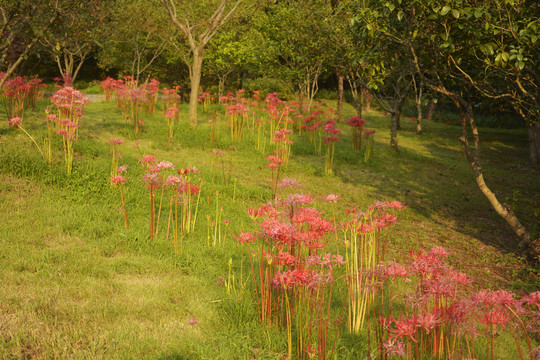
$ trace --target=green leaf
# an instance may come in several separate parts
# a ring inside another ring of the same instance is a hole
[[[401,11],[399,11],[397,17],[398,15],[398,20],[401,21],[403,17],[404,14],[403,11],[399,10]]]
[[[501,60],[501,54],[498,54],[495,59],[495,64],[496,66],[500,66]]]
[[[460,11],[456,9],[453,9],[452,12],[453,15],[457,20],[460,16]]]
[[[504,63],[508,62],[509,58],[509,54],[507,52],[503,52],[501,55],[502,59]]]
[[[385,4],[391,12],[395,9],[395,5],[391,3],[386,2],[388,3]]]
[[[416,37],[418,33],[418,29],[417,29],[413,32],[413,36],[412,34],[413,38],[417,38]]]
[[[451,7],[447,5],[445,6],[441,9],[440,14],[443,16],[447,14],[451,9]]]
[[[523,70],[523,69],[525,65],[526,64],[522,61],[518,61],[516,64],[518,68],[518,69]]]
[[[486,31],[489,30],[489,23],[487,22],[485,22],[484,28]]]
[[[474,12],[475,19],[476,18],[477,18],[481,17],[483,12],[482,8],[476,8]]]

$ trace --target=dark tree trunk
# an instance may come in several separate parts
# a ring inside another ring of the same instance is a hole
[[[536,123],[528,126],[528,135],[530,154],[530,164],[538,164],[540,157],[540,121],[536,121]]]
[[[342,118],[342,111],[344,92],[344,77],[339,70],[336,71],[338,82],[338,87],[337,108],[336,112],[337,122],[341,124]]]
[[[398,127],[400,115],[400,111],[399,110],[394,112],[391,115],[391,133],[390,144],[392,149],[396,151],[398,151]]]

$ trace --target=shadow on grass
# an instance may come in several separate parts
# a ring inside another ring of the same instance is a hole
[[[186,356],[188,355],[181,354],[165,354],[167,355],[163,355],[157,358],[157,360],[191,360],[195,358],[191,357]]]
[[[504,253],[520,254],[519,239],[504,220],[493,209],[476,184],[471,168],[465,157],[463,149],[457,138],[460,128],[445,126],[436,126],[432,133],[416,136],[411,129],[400,131],[400,153],[393,153],[386,144],[376,142],[373,160],[365,164],[354,155],[340,156],[340,160],[347,160],[337,167],[335,173],[343,182],[362,187],[368,184],[374,188],[373,192],[380,198],[389,200],[396,199],[409,205],[410,209],[439,225],[449,227],[457,233],[476,238],[484,244],[495,247]],[[517,190],[521,196],[516,202],[516,214],[527,228],[531,229],[534,220],[527,209],[530,199],[540,199],[540,177],[537,169],[515,171],[527,158],[526,136],[517,132],[510,133],[489,129],[483,132],[481,128],[480,134],[484,172],[486,181],[501,203],[507,202]]]

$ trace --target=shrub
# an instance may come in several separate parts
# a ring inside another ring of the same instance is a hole
[[[294,96],[294,92],[292,84],[286,81],[281,79],[263,77],[258,79],[246,80],[244,82],[244,88],[247,92],[251,93],[256,90],[260,91],[260,96],[263,100],[270,93],[278,93],[279,97],[283,99],[290,99]]]

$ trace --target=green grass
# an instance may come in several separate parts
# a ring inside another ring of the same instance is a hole
[[[72,176],[66,177],[60,142],[55,143],[55,165],[45,165],[33,143],[20,131],[9,130],[6,120],[0,123],[0,210],[4,215],[0,230],[0,358],[244,359],[252,357],[256,348],[260,359],[279,359],[287,348],[284,329],[263,327],[258,323],[256,305],[248,292],[227,295],[223,280],[227,278],[229,258],[233,259],[235,274],[239,277],[240,251],[230,233],[253,229],[245,210],[271,199],[271,180],[264,154],[255,151],[256,140],[248,136],[243,143],[233,143],[223,125],[220,143],[210,143],[209,113],[201,110],[197,130],[187,125],[187,105],[182,105],[180,123],[176,125],[173,144],[168,148],[166,122],[159,112],[145,119],[144,134],[134,134],[114,104],[97,101],[89,104],[81,123]],[[367,127],[376,130],[374,156],[366,165],[360,154],[352,149],[352,140],[345,126],[343,139],[337,143],[333,175],[324,175],[324,157],[317,156],[308,141],[295,137],[290,163],[281,177],[295,177],[303,186],[300,191],[311,194],[321,209],[331,211],[321,198],[331,193],[343,196],[337,205],[338,220],[347,208],[365,209],[375,200],[398,200],[409,204],[391,233],[390,257],[402,262],[408,249],[442,246],[454,252],[449,262],[477,279],[478,286],[506,288],[520,292],[538,290],[540,283],[514,250],[519,241],[478,190],[458,140],[459,127],[425,121],[423,136],[415,136],[415,123],[404,117],[399,135],[400,153],[389,150],[388,115],[369,113]],[[196,230],[185,237],[185,255],[175,258],[170,241],[164,238],[166,220],[161,222],[160,237],[152,244],[148,239],[148,194],[140,180],[143,173],[137,160],[144,154],[154,154],[158,160],[168,160],[180,167],[195,166],[200,169],[203,186]],[[524,130],[480,129],[486,181],[501,200],[514,198],[515,213],[531,229],[538,220],[532,209],[540,193],[539,169],[527,166],[527,138]],[[218,191],[224,219],[230,220],[223,247],[207,246],[207,216],[213,217],[216,197],[208,204],[212,184],[213,147],[226,150],[225,163],[228,172],[229,144],[239,148],[232,155],[232,185],[224,183],[219,167],[212,190]],[[124,229],[118,194],[109,184],[110,146],[107,141],[115,135],[124,138],[122,163],[128,164],[127,204],[131,228]],[[337,338],[336,359],[364,359],[367,355],[366,336],[355,336],[344,333]],[[23,124],[41,146],[46,133],[43,101],[34,111],[27,111]],[[514,359],[516,354],[502,351],[496,355],[502,359]],[[355,114],[348,104],[344,110],[345,117]],[[187,322],[193,315],[199,320],[194,326]]]

